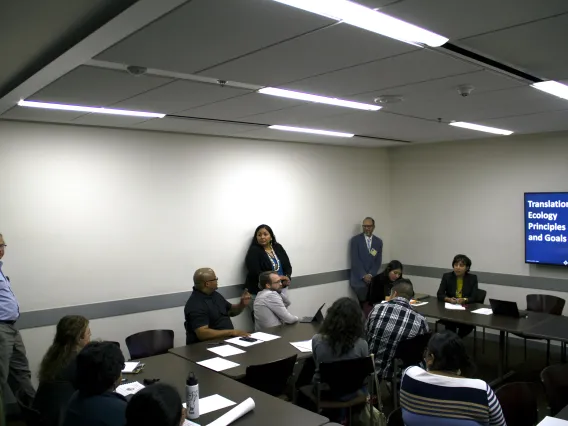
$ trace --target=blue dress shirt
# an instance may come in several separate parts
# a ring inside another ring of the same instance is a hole
[[[19,317],[19,306],[15,296],[11,288],[10,283],[2,271],[3,262],[0,260],[0,321],[16,321]]]

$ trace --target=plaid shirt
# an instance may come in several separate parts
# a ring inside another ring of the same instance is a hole
[[[370,352],[374,354],[378,377],[387,378],[392,376],[392,363],[398,344],[402,340],[409,339],[429,331],[426,319],[420,314],[413,310],[408,300],[402,297],[398,297],[388,302],[375,305],[368,318],[366,324],[366,336]]]

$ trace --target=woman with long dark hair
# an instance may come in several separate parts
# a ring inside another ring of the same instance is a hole
[[[472,369],[472,364],[461,339],[454,333],[450,331],[444,331],[433,335],[428,344],[425,356],[426,370],[417,366],[409,367],[404,373],[401,385],[401,404],[404,423],[408,426],[419,426],[437,424],[451,424],[457,426],[483,425],[506,426],[499,401],[490,386],[483,380],[467,378]]]
[[[278,243],[271,227],[263,223],[256,228],[249,248],[245,260],[247,271],[246,286],[250,294],[254,296],[259,292],[259,274],[266,271],[274,271],[280,276],[283,287],[286,288],[290,283],[292,272],[292,267],[287,254],[282,245]]]
[[[367,301],[369,304],[373,305],[387,299],[386,297],[390,296],[394,281],[403,278],[403,266],[401,262],[397,260],[392,260],[382,272],[372,278],[371,282],[368,288]]]

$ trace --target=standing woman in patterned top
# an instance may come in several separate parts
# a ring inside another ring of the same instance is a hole
[[[257,227],[255,231],[245,259],[247,270],[246,287],[251,295],[255,297],[259,290],[258,286],[260,273],[267,271],[274,271],[280,276],[284,291],[290,284],[290,279],[292,272],[292,267],[287,254],[282,245],[278,243],[272,230],[268,225],[262,224]],[[284,293],[283,298],[287,296]]]

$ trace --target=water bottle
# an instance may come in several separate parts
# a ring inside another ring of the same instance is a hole
[[[191,372],[188,377],[186,383],[186,394],[187,416],[188,419],[196,419],[200,416],[199,409],[199,388],[198,381],[193,372]]]

